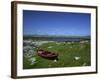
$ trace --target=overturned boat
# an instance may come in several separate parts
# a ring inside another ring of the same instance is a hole
[[[56,53],[51,52],[40,49],[38,50],[37,51],[38,55],[44,58],[51,60],[58,60],[58,54]]]

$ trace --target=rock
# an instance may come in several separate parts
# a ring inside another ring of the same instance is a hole
[[[79,60],[81,58],[77,56],[73,58],[76,60]]]
[[[52,48],[52,46],[47,47],[50,48]]]
[[[29,65],[32,65],[36,63],[36,58],[34,57],[32,58],[31,58],[28,60],[32,63]]]
[[[86,66],[86,63],[83,63],[82,66]]]

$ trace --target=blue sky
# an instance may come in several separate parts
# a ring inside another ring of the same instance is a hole
[[[35,11],[27,10],[23,10],[23,31],[24,35],[48,35],[53,36],[51,35],[60,36],[86,36],[90,35],[90,30],[91,30],[90,28],[91,24],[90,26],[91,15],[88,13],[78,13],[62,12],[58,12],[42,11]]]

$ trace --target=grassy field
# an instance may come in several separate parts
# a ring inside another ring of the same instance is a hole
[[[33,50],[35,51],[35,55],[33,56],[33,60],[35,57],[35,63],[33,64],[31,64],[29,60],[27,59],[29,58],[24,57],[23,60],[23,69],[27,69],[42,68],[47,68],[62,67],[69,67],[84,66],[90,66],[91,64],[90,59],[91,59],[90,55],[91,57],[90,52],[90,42],[82,42],[84,43],[78,42],[58,42],[55,41],[51,42],[45,43],[39,46],[41,48],[44,50],[46,50],[52,52],[58,53],[58,58],[59,60],[55,62],[54,60],[50,60],[42,58],[43,57],[38,56],[35,47]]]

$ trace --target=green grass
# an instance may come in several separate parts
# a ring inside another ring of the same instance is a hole
[[[40,46],[40,48],[45,49],[43,50],[47,50],[51,52],[55,52],[59,54],[58,55],[59,60],[56,62],[53,61],[55,60],[51,60],[45,59],[37,55],[37,52],[35,56],[36,60],[36,63],[32,65],[30,65],[30,63],[27,58],[23,58],[24,63],[23,66],[24,69],[28,69],[41,68],[47,68],[62,67],[68,67],[83,66],[89,66],[91,65],[90,58],[91,60],[90,53],[90,45],[89,41],[88,43],[82,43],[82,44],[79,42],[72,42],[74,43],[70,42],[50,42],[46,43]],[[75,61],[75,57],[80,57],[80,59],[76,60]],[[53,46],[50,48],[48,47]]]

